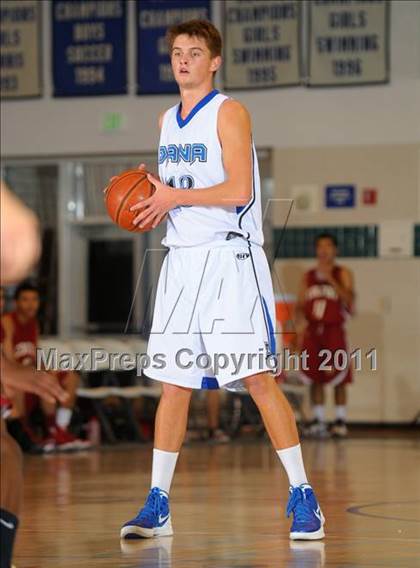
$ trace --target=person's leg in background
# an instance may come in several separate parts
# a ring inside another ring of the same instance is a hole
[[[4,419],[2,417],[1,422],[1,492],[0,515],[0,529],[1,541],[0,545],[1,565],[2,568],[10,568],[14,542],[19,521],[18,521],[22,503],[23,481],[23,474],[22,453],[17,443],[8,433]]]
[[[230,441],[229,437],[220,426],[220,413],[221,391],[218,389],[209,389],[206,393],[206,403],[207,415],[208,435],[209,441],[216,443],[226,443]]]
[[[28,417],[30,413],[38,404],[38,396],[21,392],[16,392],[13,398],[11,411],[7,418],[6,423],[8,432],[21,448],[24,453],[38,453],[42,452],[42,445],[28,423]]]
[[[82,440],[73,435],[68,429],[70,424],[77,397],[77,391],[80,381],[80,377],[75,371],[71,371],[64,373],[53,373],[69,396],[67,402],[57,407],[41,399],[41,406],[44,416],[49,438],[46,442],[45,446],[46,450],[50,449],[57,449],[61,451],[69,450],[86,449],[90,447],[90,443],[86,440]]]
[[[74,408],[77,398],[77,389],[80,383],[80,375],[73,371],[69,371],[58,378],[62,386],[69,396],[68,403],[57,408],[56,413],[56,422],[58,426],[64,430],[67,430],[70,424]]]
[[[267,373],[261,373],[242,380],[258,408],[267,431],[278,456],[286,471],[290,485],[287,515],[293,513],[294,519],[290,534],[290,539],[303,539],[314,540],[324,537],[323,523],[324,519],[315,496],[306,476],[295,418],[289,403],[283,393],[278,387],[273,377]]]
[[[313,415],[313,420],[308,428],[308,432],[311,436],[323,438],[328,436],[328,430],[325,415],[325,388],[323,384],[319,382],[313,381],[310,387],[310,396]]]
[[[337,326],[329,333],[328,342],[328,346],[332,353],[335,360],[340,352],[346,355],[346,362],[342,357],[340,363],[347,363],[344,369],[334,369],[331,379],[331,383],[334,387],[335,411],[335,420],[331,426],[331,433],[334,437],[345,438],[348,433],[346,422],[347,390],[347,385],[352,382],[352,367],[348,350],[346,332],[344,326]]]
[[[336,437],[340,437],[343,438],[347,436],[348,432],[346,421],[346,414],[347,396],[346,385],[344,382],[335,386],[334,390],[335,404],[336,419],[331,428],[331,434]]]
[[[310,386],[310,400],[313,417],[310,422],[304,429],[304,434],[311,437],[322,438],[329,436],[325,418],[325,410],[324,371],[320,368],[324,360],[320,357],[320,353],[323,347],[316,331],[310,327],[307,327],[303,336],[301,353],[305,353],[305,358],[303,359],[302,368],[299,372],[299,376],[304,384]]]
[[[139,512],[137,516],[123,525],[121,532],[121,538],[128,538],[162,536],[172,534],[172,528],[169,507],[169,493],[180,449],[184,440],[187,427],[189,406],[191,401],[192,389],[166,383],[162,383],[162,393],[156,414],[154,444],[152,466],[151,489],[144,507]]]

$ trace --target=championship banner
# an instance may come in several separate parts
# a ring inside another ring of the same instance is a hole
[[[300,85],[300,37],[301,5],[300,1],[276,0],[255,0],[251,1],[233,0],[227,0],[224,4],[224,39],[225,43],[224,58],[224,84],[227,89],[251,89]]]
[[[308,74],[308,84],[312,86],[332,86],[383,83],[389,81],[389,16],[390,6],[387,0],[313,0],[309,3]]]
[[[41,12],[42,4],[36,0],[21,1],[17,0],[3,0],[1,4],[0,33],[1,56],[0,73],[0,81],[1,85],[0,94],[3,99],[14,99],[30,97],[37,97],[41,95],[41,51],[40,47],[41,29]]]
[[[100,1],[74,0],[52,0],[53,69],[54,97],[71,96],[127,94],[126,32],[126,16],[127,4],[125,0],[104,0]]]
[[[169,26],[193,19],[201,19],[210,20],[210,0],[138,0],[136,16],[137,36],[137,90],[138,94],[178,93],[178,89],[173,77],[166,40],[166,31]]]

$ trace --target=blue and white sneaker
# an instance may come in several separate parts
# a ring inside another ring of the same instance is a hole
[[[124,539],[149,538],[160,536],[169,536],[173,534],[169,505],[169,498],[168,493],[154,486],[150,491],[145,504],[136,517],[124,524],[121,530],[120,537]]]
[[[325,519],[319,505],[312,488],[309,484],[303,484],[298,487],[289,487],[289,498],[287,506],[287,518],[293,512],[293,521],[290,532],[290,540],[315,540],[324,538],[325,535],[323,527]]]

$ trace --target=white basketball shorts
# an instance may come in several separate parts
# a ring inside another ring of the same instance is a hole
[[[242,390],[241,379],[256,374],[274,370],[270,355],[276,353],[275,340],[275,304],[269,266],[263,249],[244,240],[236,239],[224,246],[171,248],[165,257],[161,270],[157,289],[153,320],[147,353],[152,363],[143,372],[151,378],[189,388],[215,388],[224,387],[231,390]]]

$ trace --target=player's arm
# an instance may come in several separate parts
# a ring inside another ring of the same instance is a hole
[[[330,284],[332,285],[340,299],[345,305],[348,310],[352,311],[355,296],[354,289],[354,279],[352,273],[348,268],[342,267],[340,273],[340,281],[336,280],[332,275],[330,279]]]
[[[228,207],[233,207],[246,205],[250,201],[252,193],[252,142],[251,123],[249,113],[242,104],[234,100],[227,100],[221,105],[218,115],[218,133],[222,151],[223,164],[226,174],[226,181],[208,188],[198,189],[192,191],[176,190],[177,198],[177,205],[223,206]]]
[[[15,362],[10,360],[2,354],[1,357],[1,385],[4,392],[7,397],[12,398],[18,392],[27,392],[35,394],[39,396],[49,403],[53,403],[57,400],[63,403],[68,401],[69,396],[54,377],[43,371],[36,371],[29,367],[25,367]]]
[[[10,361],[14,361],[13,334],[14,336],[14,324],[12,318],[8,314],[4,314],[1,319],[1,323],[3,330],[4,334],[3,341],[1,346],[1,350],[4,356]]]
[[[206,188],[194,189],[194,191],[188,191],[172,188],[161,183],[154,176],[149,175],[149,181],[155,185],[156,190],[151,198],[141,201],[130,209],[134,210],[141,210],[133,222],[141,226],[154,220],[153,226],[156,226],[168,211],[180,205],[211,206],[233,207],[246,205],[252,197],[252,152],[251,123],[248,111],[239,102],[232,100],[226,100],[221,106],[218,117],[218,133],[222,149],[223,166],[227,174],[225,182]]]

